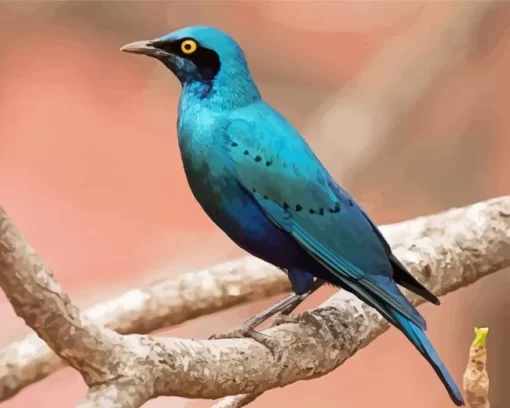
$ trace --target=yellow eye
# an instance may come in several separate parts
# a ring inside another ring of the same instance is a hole
[[[181,43],[181,50],[184,54],[189,55],[196,51],[197,47],[198,47],[196,42],[193,40],[189,39],[184,41]]]

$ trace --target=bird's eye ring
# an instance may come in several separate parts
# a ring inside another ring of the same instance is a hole
[[[184,40],[181,44],[181,50],[184,54],[189,55],[196,51],[197,47],[198,48],[197,44],[194,40],[188,39],[186,40]]]

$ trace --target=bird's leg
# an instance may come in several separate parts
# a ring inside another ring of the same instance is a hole
[[[274,339],[254,330],[255,326],[256,327],[273,316],[278,315],[283,316],[278,320],[287,319],[292,319],[289,314],[309,296],[317,290],[325,282],[317,279],[312,285],[310,290],[306,293],[301,295],[293,294],[289,295],[261,313],[254,316],[246,321],[239,327],[226,333],[216,334],[209,337],[209,339],[245,338],[251,338],[265,346],[270,350],[278,361],[281,357],[282,352]]]
[[[312,285],[310,290],[305,294],[300,296],[296,294],[297,298],[296,301],[291,304],[286,308],[275,313],[274,316],[273,321],[270,327],[274,327],[282,324],[289,323],[297,323],[302,320],[302,316],[306,315],[308,312],[304,311],[302,315],[292,316],[289,314],[296,308],[309,296],[322,286],[326,282],[320,279],[316,279]]]

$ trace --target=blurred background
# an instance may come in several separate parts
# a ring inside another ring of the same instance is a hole
[[[168,70],[152,59],[120,53],[119,47],[134,40],[150,39],[185,25],[205,24],[217,26],[234,36],[246,52],[253,73],[265,98],[297,126],[338,180],[355,196],[379,224],[391,223],[510,193],[510,2],[480,1],[230,1],[20,1],[0,1],[0,203],[79,305],[86,306],[152,280],[171,276],[243,255],[204,215],[189,191],[180,162],[175,127],[180,85]],[[401,334],[392,329],[329,376],[268,392],[249,406],[254,408],[275,407],[287,402],[296,408],[318,404],[322,407],[450,408],[452,403],[432,370]],[[489,326],[489,371],[493,407],[507,407],[510,403],[510,348],[510,318],[509,273],[500,273],[444,298],[441,308],[426,306],[420,308],[428,321],[428,334],[460,385],[474,326]],[[1,406],[6,408],[75,406],[87,391],[80,376],[68,368],[28,388]],[[270,299],[186,323],[164,333],[173,336],[205,338],[212,333],[231,328],[276,300]],[[0,347],[28,332],[1,293],[0,298]],[[212,402],[162,398],[149,402],[146,407],[209,407]],[[322,288],[301,309],[316,306],[335,291]]]

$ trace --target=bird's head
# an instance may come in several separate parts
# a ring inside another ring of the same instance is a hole
[[[211,87],[231,88],[231,91],[239,91],[251,93],[258,95],[258,91],[251,77],[244,53],[239,45],[227,34],[216,28],[205,26],[193,26],[183,28],[153,40],[133,42],[122,47],[121,51],[145,55],[157,59],[172,71],[184,86],[191,83],[202,84]]]

